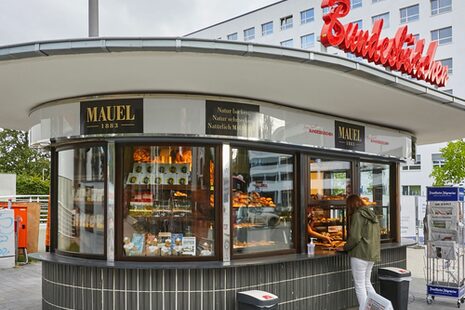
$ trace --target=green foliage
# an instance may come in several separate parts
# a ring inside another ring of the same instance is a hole
[[[14,173],[18,175],[23,175],[36,176],[42,178],[44,171],[49,172],[50,163],[48,154],[29,147],[27,132],[7,129],[3,129],[0,133],[0,171],[4,173]],[[45,177],[48,178],[49,173],[45,173]]]
[[[441,167],[437,166],[433,168],[433,171],[431,175],[434,179],[434,186],[440,186],[458,184],[465,180],[465,141],[459,140],[460,141],[449,142],[446,147],[441,149],[442,156],[445,161],[444,165]]]
[[[35,176],[21,175],[17,175],[16,182],[16,191],[17,195],[49,195],[49,190],[50,184],[49,180],[42,180],[42,177]]]

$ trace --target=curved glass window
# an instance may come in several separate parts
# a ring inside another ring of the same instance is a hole
[[[92,255],[104,255],[105,251],[105,175],[106,171],[105,148],[101,146],[91,146],[58,151],[58,188],[57,192],[58,228],[58,251]]]
[[[293,249],[295,244],[292,235],[292,223],[294,215],[294,155],[258,151],[241,148],[232,148],[232,160],[231,165],[232,181],[232,198],[233,254],[246,254]]]
[[[121,247],[122,256],[150,257],[154,258],[193,257],[211,257],[215,256],[216,243],[215,236],[216,227],[215,216],[215,148],[211,147],[177,146],[132,145],[123,147],[123,219]]]
[[[360,165],[360,192],[361,198],[365,200],[367,204],[371,206],[377,215],[380,222],[381,232],[381,239],[389,239],[391,235],[390,228],[390,220],[391,204],[390,197],[391,193],[390,188],[390,165],[384,164],[361,162]]]

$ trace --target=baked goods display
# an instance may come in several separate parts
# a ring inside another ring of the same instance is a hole
[[[276,205],[273,201],[272,198],[267,197],[263,197],[257,192],[245,193],[239,192],[235,192],[233,196],[233,208],[247,207],[251,208],[254,207],[271,207],[275,209]]]
[[[123,245],[124,253],[128,256],[199,256],[209,256],[214,254],[210,242],[206,241],[199,245],[195,236],[186,236],[182,233],[161,232],[157,234],[147,233],[133,233],[132,236],[125,236],[123,239]]]
[[[143,217],[147,218],[154,217],[162,217],[170,215],[177,217],[182,217],[192,213],[192,204],[187,192],[176,191],[172,191],[168,199],[155,199],[151,191],[143,191],[141,192],[137,192],[132,195],[129,202],[128,215],[135,217]]]
[[[265,247],[275,245],[275,242],[273,241],[249,241],[247,242],[235,241],[233,245],[233,248],[236,249],[244,248],[257,247]]]

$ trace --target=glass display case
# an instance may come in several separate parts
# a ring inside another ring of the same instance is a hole
[[[105,150],[103,146],[92,146],[63,150],[58,152],[58,189],[57,193],[58,199],[58,250],[71,253],[93,255],[103,255],[105,251],[104,243],[105,229],[105,175],[106,171]]]
[[[232,148],[231,174],[232,194],[232,232],[233,254],[237,255],[293,249],[294,245],[292,233],[292,225],[294,210],[294,155],[251,150],[244,148]]]
[[[360,195],[363,200],[365,200],[365,203],[371,206],[377,215],[380,223],[381,233],[381,239],[384,240],[390,239],[391,235],[390,230],[390,209],[391,205],[390,198],[391,193],[390,190],[390,165],[385,164],[362,162],[360,164]]]
[[[351,162],[347,161],[331,160],[318,158],[310,159],[310,178],[309,182],[310,186],[310,202],[306,212],[308,221],[307,226],[307,232],[309,237],[316,238],[316,244],[328,249],[332,249],[343,245],[347,235],[346,208],[345,204],[347,196],[352,194],[352,167]]]
[[[127,257],[139,256],[156,258],[167,257],[215,257],[216,246],[215,239],[216,224],[215,207],[215,147],[176,146],[132,145],[123,147],[122,157],[123,165],[123,228],[121,244],[121,255]]]

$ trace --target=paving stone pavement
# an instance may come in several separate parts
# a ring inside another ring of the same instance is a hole
[[[34,262],[30,264],[10,269],[0,269],[0,310],[41,310],[41,263],[37,262]]]
[[[21,266],[11,269],[0,269],[0,310],[41,310],[41,266],[40,262],[34,262],[28,265]],[[410,301],[408,307],[411,310],[428,310],[457,309],[455,300],[451,299],[441,298],[436,299],[432,305],[427,305],[425,292],[426,288],[426,284],[424,274],[424,249],[413,249],[409,248],[407,252],[407,269],[411,270],[413,279],[410,285]],[[358,308],[351,308],[355,310]],[[465,308],[464,304],[462,308]]]

